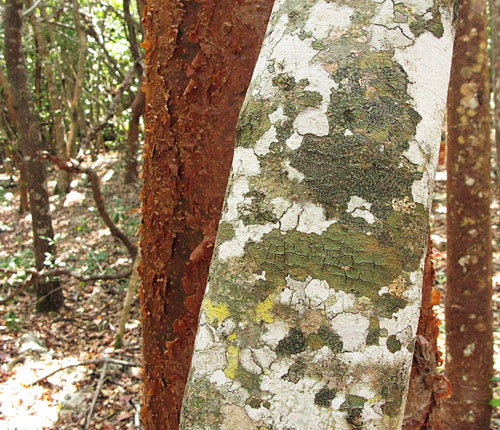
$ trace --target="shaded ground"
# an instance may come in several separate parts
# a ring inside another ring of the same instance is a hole
[[[82,283],[74,279],[63,278],[65,305],[60,314],[38,315],[33,313],[35,299],[28,292],[6,306],[0,306],[0,358],[1,366],[0,405],[0,429],[22,430],[82,428],[102,369],[102,364],[77,367],[58,373],[41,384],[28,386],[32,382],[58,368],[67,364],[107,357],[111,357],[133,363],[140,363],[139,303],[135,300],[124,340],[125,347],[116,351],[112,348],[128,280]],[[74,177],[79,182],[64,201],[52,195],[51,202],[54,230],[57,234],[58,259],[77,272],[86,274],[111,273],[123,271],[132,264],[125,248],[111,236],[95,211],[94,202],[84,177]],[[140,398],[140,368],[109,365],[89,429],[134,429]],[[114,154],[103,157],[93,165],[100,175],[108,209],[114,219],[127,234],[135,239],[139,222],[140,185],[126,186],[122,184],[123,173]],[[9,261],[15,261],[11,268],[32,267],[30,216],[17,214],[18,197],[14,188],[8,188],[0,197],[0,267],[5,267]],[[0,186],[7,186],[8,178],[0,175]],[[3,285],[0,295],[5,296],[5,290]]]
[[[65,307],[60,314],[41,316],[33,313],[35,302],[29,293],[23,294],[10,304],[0,307],[0,430],[16,430],[69,429],[82,428],[98,383],[103,365],[80,366],[56,374],[43,383],[32,386],[28,384],[64,365],[107,357],[111,357],[131,363],[140,363],[140,339],[139,306],[136,298],[124,339],[125,347],[116,351],[112,347],[125,293],[126,280],[88,283],[84,285],[73,279],[64,278]],[[131,264],[125,248],[111,237],[95,211],[93,200],[84,178],[77,177],[78,183],[65,201],[52,197],[51,202],[59,259],[73,269],[84,274],[122,271]],[[137,429],[140,398],[140,369],[111,364],[108,368],[89,429]],[[9,178],[0,174],[0,267],[5,267],[10,262],[16,262],[12,268],[32,267],[30,216],[17,214],[18,198],[15,188],[8,188]],[[139,223],[140,185],[123,186],[123,172],[115,154],[107,154],[94,166],[103,180],[103,188],[108,209],[130,237],[135,237]],[[446,248],[445,223],[446,218],[445,197],[445,174],[441,168],[438,178],[432,218],[432,236],[435,246],[433,255],[437,274],[436,286],[444,299],[446,280],[445,270]],[[496,375],[500,376],[500,258],[498,242],[498,203],[493,204],[495,244],[494,267],[495,311],[495,357]],[[500,429],[500,415],[495,410],[491,429]],[[500,385],[496,384],[495,397],[500,397]],[[0,296],[6,296],[5,286],[1,286]],[[436,308],[443,319],[443,305]],[[444,350],[444,336],[439,342]]]

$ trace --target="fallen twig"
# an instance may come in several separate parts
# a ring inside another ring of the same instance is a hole
[[[33,269],[26,269],[26,272],[31,275],[28,279],[17,287],[4,299],[0,300],[0,305],[5,305],[20,294],[25,291],[28,287],[42,279],[53,276],[67,276],[75,278],[82,282],[90,282],[100,280],[112,280],[121,279],[129,277],[133,270],[130,269],[126,271],[113,274],[90,275],[86,276],[66,269],[59,269],[52,269],[39,272]],[[0,272],[14,274],[18,273],[15,271],[10,269],[0,268]],[[38,300],[41,300],[58,289],[54,289],[45,296]]]
[[[108,362],[104,362],[104,364],[101,371],[100,378],[95,391],[94,394],[90,408],[85,421],[84,430],[88,430],[95,408],[97,401],[98,398],[103,385],[108,365]]]
[[[91,360],[76,363],[64,366],[57,369],[42,377],[27,386],[32,386],[40,383],[57,373],[65,370],[71,368],[75,367],[93,365],[105,363],[106,364],[115,364],[130,367],[140,367],[141,365],[137,363],[132,363],[107,357]]]
[[[58,168],[66,171],[72,173],[87,174],[90,180],[94,199],[97,209],[101,217],[113,236],[120,240],[128,250],[133,259],[135,259],[137,252],[137,248],[131,241],[117,226],[112,220],[106,209],[100,185],[100,181],[96,171],[91,168],[81,166],[72,161],[65,162],[49,153],[45,152],[43,156],[53,162]]]

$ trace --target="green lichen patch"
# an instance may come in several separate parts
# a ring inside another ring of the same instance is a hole
[[[337,391],[325,387],[315,394],[314,401],[315,404],[322,407],[329,407],[331,406],[331,402],[335,397],[337,393]]]
[[[401,350],[402,345],[400,341],[393,335],[392,335],[387,338],[387,344],[386,342],[387,347],[391,353],[394,353]]]
[[[277,229],[265,235],[259,243],[248,244],[248,253],[255,265],[266,271],[266,285],[273,285],[270,290],[278,290],[286,284],[285,278],[289,275],[294,279],[305,280],[308,276],[327,281],[331,287],[369,299],[380,307],[380,312],[386,317],[405,306],[405,300],[388,295],[379,296],[379,289],[387,285],[398,276],[402,269],[401,257],[394,248],[381,246],[376,239],[333,224],[323,235],[306,234],[295,231],[284,234]]]
[[[221,412],[223,397],[214,394],[214,387],[207,379],[203,378],[192,379],[187,386],[183,406],[183,420],[180,427],[181,430],[192,428],[191,423],[195,423],[200,428],[220,428],[224,419],[222,411]]]

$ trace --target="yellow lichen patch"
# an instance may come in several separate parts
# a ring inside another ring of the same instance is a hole
[[[377,394],[368,401],[370,404],[374,404],[378,402],[383,398],[381,394]]]
[[[227,339],[230,341],[236,340],[237,336],[236,333],[231,333],[233,334],[229,335]]]
[[[220,323],[229,317],[230,313],[228,309],[226,304],[222,304],[216,305],[212,304],[212,301],[208,299],[204,303],[204,307],[206,314],[207,319],[210,324]]]
[[[271,295],[263,302],[258,302],[256,309],[255,322],[259,323],[261,321],[268,323],[274,322],[274,319],[270,311],[273,308],[274,304],[272,300],[273,296]]]
[[[225,369],[224,368],[224,373],[227,378],[234,379],[236,375],[238,367],[239,353],[239,348],[235,346],[229,346],[226,355],[227,361],[227,365]]]

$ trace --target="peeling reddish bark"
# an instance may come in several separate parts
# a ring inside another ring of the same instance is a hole
[[[141,269],[142,282],[141,291],[143,321],[144,387],[143,421],[146,430],[177,429],[185,383],[190,363],[199,309],[203,295],[232,156],[237,118],[258,55],[273,0],[199,0],[191,1],[169,0],[148,0],[144,14],[146,62],[146,80],[143,89],[146,94],[143,211],[141,247],[143,258]]]
[[[492,265],[490,202],[490,137],[488,43],[486,7],[486,0],[462,0],[457,27],[447,108],[448,130],[447,171],[447,287],[445,308],[447,344],[445,373],[452,385],[453,396],[443,402],[443,427],[447,430],[489,430],[491,407],[488,403],[491,397],[490,379],[492,375],[493,355],[492,316],[492,288],[491,277]]]
[[[437,343],[440,321],[433,310],[433,306],[439,303],[439,293],[432,288],[435,277],[435,273],[431,257],[432,253],[432,242],[429,236],[429,240],[424,269],[422,303],[410,380],[410,386],[405,411],[403,430],[440,430],[441,426],[439,414],[440,410],[441,398],[451,395],[450,385],[444,376],[438,374],[437,367],[442,363],[441,354],[438,349]]]

